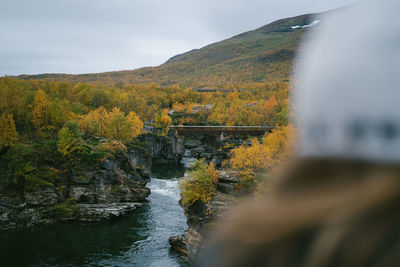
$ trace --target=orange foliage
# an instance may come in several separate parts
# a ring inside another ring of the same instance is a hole
[[[275,129],[264,137],[261,144],[256,138],[251,140],[251,145],[244,144],[237,148],[232,150],[231,153],[230,164],[233,169],[238,171],[242,181],[242,185],[253,186],[256,184],[255,178],[255,174],[263,170],[270,169],[275,166],[288,159],[292,154],[292,148],[295,132],[294,127],[290,125]]]

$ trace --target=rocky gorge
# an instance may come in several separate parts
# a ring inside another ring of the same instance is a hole
[[[184,154],[184,148],[179,140],[172,136],[165,137],[149,133],[140,136],[138,140],[126,145],[127,149],[114,152],[111,156],[105,157],[90,164],[80,164],[75,168],[67,171],[67,178],[63,181],[61,186],[52,186],[24,191],[22,196],[12,197],[0,193],[0,230],[28,227],[36,225],[53,223],[60,221],[100,221],[122,216],[142,205],[150,194],[150,190],[146,185],[150,180],[151,175],[150,170],[153,163],[178,163]]]
[[[66,180],[62,186],[42,188],[36,190],[24,192],[22,197],[16,198],[9,197],[5,194],[0,193],[0,230],[4,230],[51,223],[59,221],[99,221],[119,217],[135,209],[145,202],[151,191],[146,186],[151,176],[150,169],[153,164],[175,164],[180,162],[183,157],[190,158],[205,158],[207,162],[212,162],[217,166],[221,166],[222,161],[227,158],[230,150],[245,140],[246,136],[234,137],[229,137],[221,141],[217,135],[195,135],[179,136],[172,130],[165,136],[158,135],[150,132],[139,136],[137,140],[126,145],[126,151],[120,151],[93,164],[81,165],[77,168],[68,171]]]
[[[126,144],[126,150],[116,152],[91,165],[81,165],[77,168],[68,171],[68,179],[62,186],[42,188],[32,191],[26,191],[22,198],[12,198],[0,193],[0,230],[23,228],[39,225],[60,222],[93,222],[106,221],[123,216],[135,210],[141,209],[146,202],[150,193],[148,186],[152,176],[151,169],[154,165],[165,167],[180,163],[187,165],[196,158],[203,158],[212,163],[219,168],[228,157],[230,150],[244,142],[249,136],[227,136],[222,141],[218,135],[197,134],[178,136],[176,132],[171,130],[166,136],[150,133],[142,134],[133,142]],[[217,191],[210,202],[205,204],[198,200],[192,206],[185,206],[179,201],[185,215],[188,228],[183,234],[169,237],[169,243],[173,251],[186,262],[192,262],[202,246],[204,237],[209,226],[237,201],[238,194],[236,190],[239,180],[236,173],[220,171],[218,177]]]

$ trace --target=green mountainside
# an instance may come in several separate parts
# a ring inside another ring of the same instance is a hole
[[[82,74],[76,75],[58,74],[23,75],[19,77],[26,79],[49,79],[58,81],[79,82],[86,82],[102,84],[127,83],[149,83],[154,82],[164,86],[176,84],[186,87],[197,87],[224,86],[228,84],[238,84],[260,82],[280,81],[288,78],[298,44],[307,28],[300,27],[292,28],[297,25],[308,25],[318,18],[318,14],[308,14],[279,20],[252,31],[246,32],[228,39],[172,57],[162,65],[155,67],[147,67],[134,70],[109,72],[92,74]]]

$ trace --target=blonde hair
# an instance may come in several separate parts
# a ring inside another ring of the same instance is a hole
[[[199,265],[210,266],[357,266],[400,266],[400,165],[394,165],[342,160],[316,159],[304,159],[297,162],[280,177],[270,192],[264,198],[247,203],[233,212],[221,222],[210,244],[204,252]]]

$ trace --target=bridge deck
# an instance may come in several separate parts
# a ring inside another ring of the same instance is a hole
[[[179,134],[218,134],[222,133],[231,134],[262,134],[277,127],[274,126],[170,126],[171,129],[175,129]]]

